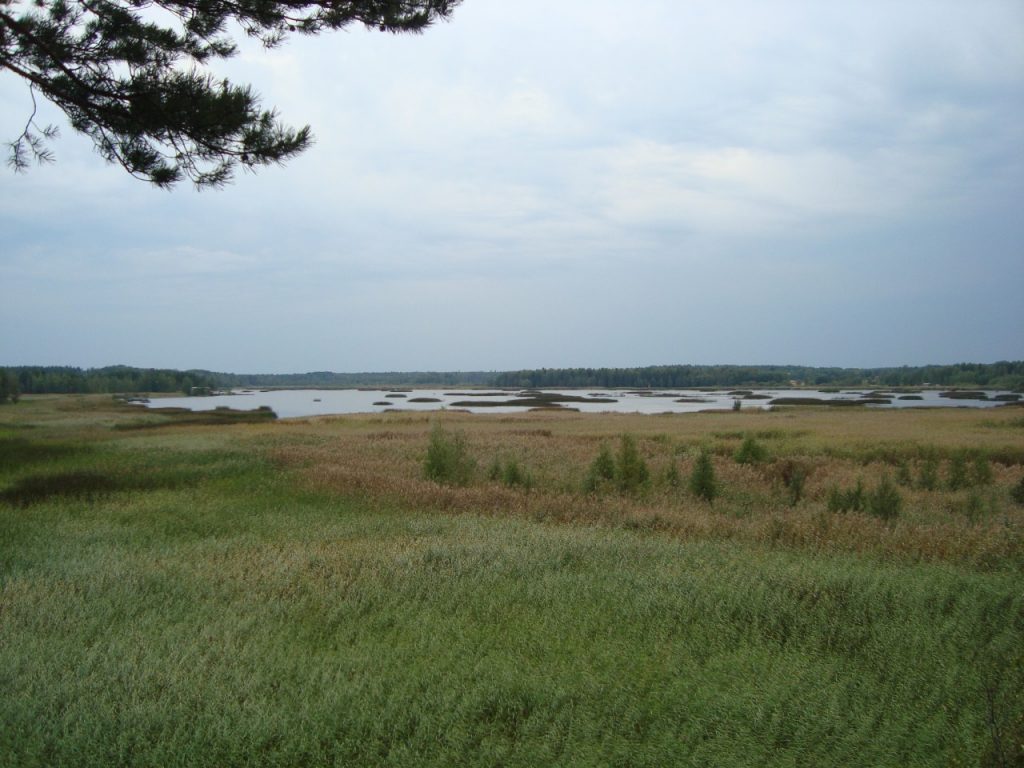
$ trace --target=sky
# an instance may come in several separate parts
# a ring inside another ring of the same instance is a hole
[[[786,364],[863,367],[1024,360],[1024,4],[1016,0],[773,2],[729,0],[465,0],[451,19],[418,36],[388,35],[360,28],[290,41],[272,52],[246,41],[238,57],[212,65],[213,73],[252,85],[293,127],[310,123],[317,143],[287,165],[244,174],[223,190],[157,189],[104,162],[54,107],[42,103],[38,120],[60,126],[55,163],[19,175],[0,169],[0,365],[126,365],[239,372],[466,370],[683,364]],[[0,140],[16,138],[32,108],[27,87],[15,76],[0,71]]]

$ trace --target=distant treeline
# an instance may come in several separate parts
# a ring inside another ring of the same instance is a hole
[[[295,374],[235,374],[206,372],[219,387],[271,387],[294,388],[347,388],[381,386],[427,387],[490,386],[496,374],[492,372],[385,372],[339,373],[323,371]]]
[[[191,394],[194,388],[210,388],[216,386],[212,376],[206,372],[163,369],[148,369],[120,366],[86,369],[62,366],[7,367],[5,374],[21,394],[75,393],[98,393],[173,392]]]
[[[144,369],[122,366],[88,369],[69,367],[0,367],[0,403],[19,394],[84,393],[179,392],[185,394],[205,393],[212,389],[250,387],[279,388],[432,387],[568,388],[572,387],[623,388],[775,387],[802,386],[830,387],[917,387],[927,385],[942,387],[975,387],[1024,391],[1024,361],[987,364],[963,363],[953,365],[866,369],[793,366],[674,365],[631,368],[594,368],[543,369],[508,372],[383,372],[350,373],[316,372],[297,374],[234,374],[197,370]]]
[[[758,386],[763,387],[785,387],[793,385],[828,387],[870,386],[907,387],[930,385],[949,387],[984,387],[998,389],[1024,389],[1024,361],[1004,362],[989,364],[962,363],[953,365],[867,369],[790,366],[677,365],[630,368],[601,368],[543,369],[498,373],[489,384],[496,387],[537,388],[568,387],[632,388],[681,388]]]

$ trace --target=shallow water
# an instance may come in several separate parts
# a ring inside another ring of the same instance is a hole
[[[388,389],[368,390],[343,389],[335,390],[273,390],[267,391],[239,389],[230,394],[205,397],[157,398],[148,403],[148,407],[182,407],[197,411],[212,410],[218,407],[246,410],[267,406],[283,419],[321,415],[383,412],[390,409],[414,412],[424,412],[453,407],[453,402],[496,403],[528,396],[521,390],[489,391],[478,395],[469,390],[418,389],[397,391]],[[653,413],[683,413],[717,409],[731,409],[737,397],[725,389],[711,392],[688,390],[653,391],[641,394],[636,390],[585,390],[549,389],[543,393],[616,400],[613,402],[565,402],[562,406],[585,412]],[[742,409],[766,409],[773,399],[782,397],[857,400],[870,394],[873,390],[844,390],[840,393],[801,389],[752,389],[753,393],[765,399],[741,399]],[[943,398],[938,391],[914,392],[922,400],[899,400],[902,393],[892,396],[890,404],[859,406],[869,408],[953,407],[990,407],[1004,404],[992,399],[1004,391],[986,391],[989,400],[968,400]],[[476,413],[520,413],[529,409],[519,406],[493,405],[458,408]],[[438,402],[409,402],[415,398],[433,398]],[[678,398],[699,399],[704,402],[676,402]]]

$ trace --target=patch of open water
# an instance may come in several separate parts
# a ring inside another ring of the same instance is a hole
[[[980,399],[951,398],[936,390],[890,392],[885,390],[845,390],[841,392],[802,389],[686,390],[578,390],[564,389],[487,391],[424,389],[401,389],[267,390],[237,389],[230,394],[196,397],[157,398],[147,403],[148,407],[179,407],[199,411],[224,407],[242,410],[252,410],[262,406],[270,407],[280,418],[362,413],[379,413],[391,410],[426,412],[444,409],[457,409],[477,413],[522,413],[546,400],[564,409],[576,409],[581,412],[658,413],[683,413],[732,408],[738,399],[742,409],[765,409],[780,398],[812,398],[824,401],[872,401],[857,407],[876,408],[948,407],[990,407],[1002,405],[1014,395],[1010,392],[987,390]]]

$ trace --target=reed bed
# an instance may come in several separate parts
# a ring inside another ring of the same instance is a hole
[[[1024,594],[1021,590],[1020,510],[1008,493],[1022,475],[1020,417],[1013,412],[817,413],[702,414],[691,417],[392,415],[184,426],[97,398],[29,398],[0,410],[0,752],[0,766],[442,766],[629,765],[1015,766],[1024,758]],[[910,478],[896,519],[828,511],[829,488],[895,477],[903,463]],[[627,492],[612,484],[584,493],[582,481],[603,443],[615,454],[626,433],[649,468],[649,483]],[[463,486],[426,480],[423,461],[435,426],[460,435],[477,471]],[[693,498],[685,480],[701,450],[711,456],[720,490],[712,505]],[[956,491],[946,487],[962,452],[986,457],[992,476]],[[488,474],[495,456],[529,474],[527,486]],[[764,460],[741,465],[734,456],[748,435],[766,448]],[[799,500],[785,484],[798,463],[807,475]],[[936,487],[919,488],[921,471],[938,463]]]
[[[816,408],[791,412],[640,417],[615,415],[535,414],[501,418],[446,414],[431,416],[398,414],[314,420],[262,441],[275,463],[299,470],[313,488],[385,499],[406,507],[523,517],[542,521],[577,522],[658,530],[689,538],[708,536],[822,551],[868,553],[911,560],[963,562],[985,567],[1019,559],[1024,541],[1024,510],[1010,499],[1010,490],[1024,475],[1024,428],[1015,425],[1020,411],[931,411],[822,414]],[[614,447],[623,434],[633,435],[652,476],[648,486],[636,494],[584,492],[586,470],[603,445]],[[423,460],[433,424],[463,436],[479,470],[467,486],[440,485],[423,477]],[[875,487],[886,477],[894,478],[901,469],[910,481],[898,489],[903,502],[898,518],[886,522],[863,512],[839,514],[828,511],[827,499],[832,488]],[[692,496],[684,487],[701,447],[710,450],[721,495],[710,504]],[[951,491],[946,485],[950,457],[962,450],[984,462],[990,473],[983,485]],[[529,489],[510,487],[486,478],[486,466],[496,459],[513,459],[530,473]],[[738,464],[734,457],[744,438],[750,435],[766,448],[767,460],[754,464]],[[806,478],[800,498],[794,503],[784,483],[785,467],[797,465]],[[918,487],[922,467],[931,460],[939,469],[935,488]],[[674,488],[664,480],[672,466],[682,483]]]

